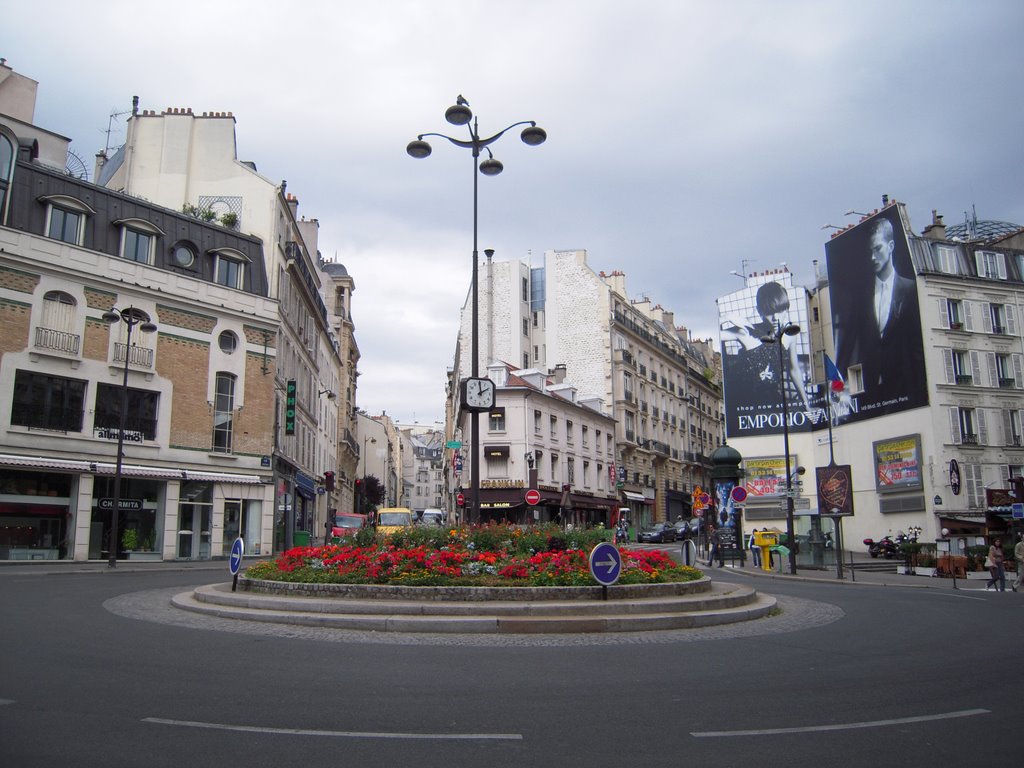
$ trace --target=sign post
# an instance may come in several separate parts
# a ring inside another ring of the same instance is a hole
[[[229,560],[229,570],[233,577],[232,586],[232,592],[236,592],[238,575],[244,554],[244,540],[240,537],[234,541],[231,550]]]
[[[601,542],[592,549],[589,559],[589,566],[594,579],[603,587],[603,599],[607,600],[607,588],[618,580],[622,567],[622,557],[617,547],[608,542]]]

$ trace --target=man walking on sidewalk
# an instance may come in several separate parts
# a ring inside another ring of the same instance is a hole
[[[1017,592],[1019,587],[1021,587],[1024,576],[1024,533],[1021,533],[1015,546],[1014,551],[1014,556],[1016,568],[1016,577],[1011,587],[1014,592]]]

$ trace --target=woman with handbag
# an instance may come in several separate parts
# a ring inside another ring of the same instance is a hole
[[[986,584],[986,590],[998,584],[998,591],[1005,592],[1005,582],[1004,555],[1002,547],[1002,541],[999,539],[995,539],[989,549],[989,553],[985,563],[990,573],[991,577]]]

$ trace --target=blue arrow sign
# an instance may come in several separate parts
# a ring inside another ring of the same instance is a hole
[[[244,540],[240,537],[234,541],[231,550],[229,560],[229,567],[231,575],[237,575],[240,569],[244,553]]]
[[[610,586],[618,580],[622,567],[622,559],[618,548],[607,542],[601,542],[594,547],[590,554],[589,561],[590,571],[597,582],[604,586]]]

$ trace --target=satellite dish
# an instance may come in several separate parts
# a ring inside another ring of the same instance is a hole
[[[67,153],[66,166],[65,170],[66,174],[75,178],[87,181],[89,180],[88,168],[82,159],[76,153],[69,149]]]

